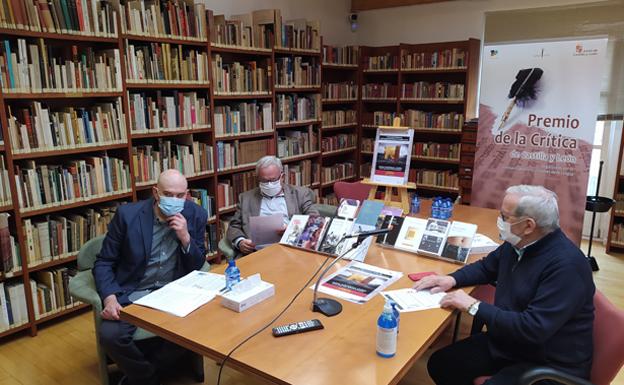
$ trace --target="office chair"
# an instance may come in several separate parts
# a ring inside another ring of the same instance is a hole
[[[368,198],[369,192],[372,186],[364,184],[360,182],[345,182],[341,181],[334,184],[334,192],[339,202],[343,198],[358,199],[361,203]]]

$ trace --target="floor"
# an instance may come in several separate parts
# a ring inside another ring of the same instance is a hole
[[[74,385],[97,384],[99,380],[95,349],[93,322],[90,310],[48,326],[39,331],[37,337],[33,338],[26,335],[19,335],[3,340],[0,344],[0,385]],[[604,292],[606,296],[620,308],[624,308],[624,288],[621,284],[621,277],[624,270],[624,255],[607,255],[601,246],[594,248],[601,270],[593,275],[598,288]],[[432,384],[425,371],[426,357],[422,357],[399,385],[427,385]],[[234,371],[225,369],[222,384],[235,385],[261,384]],[[215,384],[218,368],[214,363],[207,361],[205,365],[206,384]],[[190,377],[179,380],[169,380],[164,383],[168,385],[183,385],[194,384]],[[611,385],[624,385],[624,371],[623,369]],[[449,340],[449,333],[441,337],[440,345]],[[469,329],[467,323],[461,328],[465,331]],[[583,251],[588,247],[583,244]]]

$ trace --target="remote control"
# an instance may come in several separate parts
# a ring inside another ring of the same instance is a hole
[[[321,322],[317,319],[311,319],[313,320],[302,321],[276,327],[272,329],[274,337],[279,337],[299,333],[320,329],[323,329],[324,327]]]

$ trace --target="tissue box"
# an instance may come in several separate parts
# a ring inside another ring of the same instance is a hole
[[[260,281],[245,290],[238,291],[234,290],[222,295],[222,299],[221,304],[225,307],[237,312],[241,312],[264,300],[273,296],[275,292],[275,288],[273,284],[264,281]]]

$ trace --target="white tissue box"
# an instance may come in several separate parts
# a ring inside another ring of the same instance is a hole
[[[222,299],[221,304],[225,307],[237,312],[241,312],[273,296],[275,292],[275,288],[273,284],[260,280],[243,290],[236,290],[236,286],[243,284],[244,286],[244,280],[234,287],[235,289],[227,293],[222,295]]]

